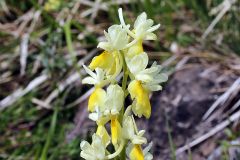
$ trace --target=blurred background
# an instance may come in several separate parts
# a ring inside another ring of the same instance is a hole
[[[149,55],[151,62],[156,61],[164,67],[165,72],[169,74],[169,81],[163,85],[163,91],[151,95],[152,110],[152,117],[148,120],[140,118],[137,122],[141,129],[145,129],[148,140],[154,142],[152,150],[155,158],[160,160],[177,159],[201,160],[240,159],[240,125],[239,121],[240,113],[240,0],[118,0],[114,1],[104,0],[93,1],[89,0],[0,0],[0,159],[7,160],[70,160],[80,159],[80,143],[82,139],[90,139],[91,135],[95,130],[95,124],[89,120],[86,108],[88,97],[92,91],[91,86],[81,85],[81,79],[87,75],[82,68],[82,64],[88,64],[93,57],[102,51],[96,48],[99,41],[104,40],[103,31],[115,23],[119,24],[117,9],[123,7],[125,22],[132,24],[140,13],[144,12],[157,23],[162,25],[156,33],[158,37],[157,41],[144,43],[144,49]]]

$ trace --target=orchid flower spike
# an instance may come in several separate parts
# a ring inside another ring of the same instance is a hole
[[[98,47],[104,50],[101,53],[93,58],[88,66],[82,65],[88,75],[87,77],[82,80],[82,84],[89,84],[94,86],[94,90],[89,97],[88,104],[89,118],[97,123],[96,131],[92,137],[92,142],[82,141],[80,145],[82,152],[81,150],[80,156],[87,160],[101,160],[129,158],[131,160],[153,160],[153,155],[149,152],[152,145],[152,142],[145,148],[143,150],[142,145],[146,144],[147,140],[144,136],[145,130],[138,130],[137,126],[135,122],[134,116],[150,118],[151,112],[151,106],[149,96],[151,92],[161,90],[162,88],[161,83],[167,81],[167,75],[162,72],[162,67],[155,62],[148,68],[149,59],[147,54],[143,48],[143,40],[156,40],[157,36],[153,32],[159,28],[161,24],[153,25],[153,19],[147,19],[146,13],[144,12],[138,16],[131,30],[129,24],[125,24],[121,7],[119,10],[119,16],[121,24],[116,24],[109,27],[107,31],[104,31],[106,41],[98,43]],[[125,109],[125,102],[128,94],[132,101],[132,104]],[[119,78],[122,79],[122,85],[118,83]],[[108,148],[113,148],[114,151],[108,151]]]

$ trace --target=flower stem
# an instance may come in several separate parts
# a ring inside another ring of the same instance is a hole
[[[128,74],[128,70],[125,59],[124,54],[121,50],[120,53],[122,57],[123,63],[123,74],[122,85],[122,89],[124,92],[124,98],[126,98],[127,92],[127,84]],[[126,160],[126,143],[124,142],[123,141],[124,145],[123,143],[123,148],[120,154],[120,159],[122,160]],[[125,112],[124,105],[121,110],[120,116],[119,119],[122,126],[123,124],[123,122],[124,110]]]
[[[119,151],[120,153],[123,148],[125,144],[123,141],[122,141],[119,147],[115,153],[111,154],[106,157],[108,159],[112,159],[116,157],[119,153]],[[122,160],[122,159],[121,158],[121,160]]]
[[[124,54],[121,50],[120,53],[122,58],[123,64],[123,74],[122,85],[122,89],[124,93],[124,98],[125,98],[127,94],[127,89],[126,91],[127,86],[128,72],[128,70],[124,56]],[[122,125],[123,118],[124,112],[124,106],[123,106],[120,113],[119,121],[121,124]]]
[[[127,85],[128,71],[128,70],[125,59],[124,54],[122,51],[121,54],[123,61],[123,72],[125,73],[123,73],[122,88],[124,92],[125,92]]]

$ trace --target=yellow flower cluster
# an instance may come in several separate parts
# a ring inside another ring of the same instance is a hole
[[[113,159],[119,157],[125,160],[127,156],[130,160],[150,160],[154,157],[149,152],[151,144],[143,150],[141,145],[147,143],[146,137],[143,137],[145,131],[141,130],[139,131],[135,122],[134,116],[150,118],[151,113],[151,106],[149,98],[149,93],[153,91],[157,91],[162,89],[160,83],[167,81],[167,75],[161,72],[161,67],[154,62],[151,67],[148,68],[148,56],[143,49],[143,40],[156,40],[156,35],[152,32],[159,28],[161,24],[153,25],[153,20],[147,18],[146,13],[140,14],[135,21],[133,28],[130,30],[130,25],[126,25],[123,18],[122,10],[120,7],[119,12],[120,25],[113,25],[108,28],[107,32],[103,31],[107,41],[99,43],[98,47],[104,50],[101,54],[93,58],[88,67],[84,65],[83,66],[89,76],[83,79],[83,83],[94,85],[95,89],[89,98],[88,104],[89,116],[91,120],[95,121],[98,127],[95,134],[93,135],[91,144],[86,141],[81,142],[81,157],[87,160],[98,160]],[[128,95],[128,93],[133,101],[132,104],[125,109],[124,105],[125,99]],[[117,76],[121,76],[121,72],[123,72],[123,77],[121,87],[117,82]],[[107,151],[107,147],[112,144],[114,148],[114,152]],[[110,125],[110,132],[105,128],[108,122]]]

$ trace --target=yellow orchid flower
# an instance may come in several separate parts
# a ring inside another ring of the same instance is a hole
[[[118,120],[118,115],[123,106],[124,94],[123,90],[122,89],[119,85],[115,84],[116,85],[111,85],[107,88],[107,92],[100,88],[96,88],[96,89],[90,97],[89,100],[89,110],[93,112],[89,116],[89,118],[96,121],[98,125],[98,129],[97,132],[102,138],[105,143],[108,139],[108,135],[107,132],[104,127],[105,123],[107,123],[107,121],[111,120],[111,124],[112,142],[116,147],[120,141],[121,133],[121,126]]]
[[[122,131],[123,135],[122,136],[126,139],[130,140],[132,142],[130,143],[137,144],[143,144],[147,143],[147,141],[145,137],[143,137],[143,136],[145,132],[145,130],[142,130],[138,131],[135,121],[133,117],[134,116],[124,116],[123,121],[123,126]]]
[[[95,107],[98,107],[103,106],[105,98],[106,98],[106,92],[101,88],[99,88],[97,87],[90,96],[88,102],[88,110],[91,112],[95,111]]]
[[[119,74],[119,71],[121,71],[122,65],[120,61],[121,59],[120,60],[119,56],[115,50],[113,53],[106,52],[108,51],[104,51],[98,56],[94,57],[89,66],[90,69],[93,70],[97,68],[100,68],[107,71],[105,72],[109,75]]]
[[[110,53],[106,51],[103,52],[103,53],[98,56],[95,57],[87,68],[84,64],[83,66],[85,70],[90,76],[86,77],[81,81],[85,84],[93,84],[98,87],[103,87],[108,84],[116,81],[116,77],[119,75],[122,70],[123,62],[123,60],[120,54],[116,51]],[[95,70],[96,72],[95,74],[92,70]]]
[[[97,47],[101,48],[109,52],[118,51],[123,49],[126,48],[126,47],[128,43],[128,37],[127,33],[125,29],[123,29],[122,25],[113,25],[108,28],[108,32],[104,31],[105,36],[107,41],[105,42],[100,42]]]
[[[135,115],[139,116],[140,118],[143,114],[146,118],[149,118],[151,114],[151,107],[149,98],[149,94],[147,90],[143,87],[140,81],[136,80],[133,81],[129,83],[128,89],[132,99],[134,100],[132,109]]]
[[[89,118],[94,121],[96,121],[98,125],[104,125],[110,120],[112,116],[116,116],[119,115],[120,112],[123,107],[124,95],[124,93],[121,87],[117,84],[112,84],[107,88],[107,92],[106,92],[102,89],[96,88],[98,89],[95,93],[95,90],[91,96],[90,95],[89,102],[91,99],[91,103],[89,103],[90,107],[93,106],[94,110],[93,112],[89,114]],[[102,98],[101,97],[105,99],[99,101],[98,98]]]
[[[123,106],[124,98],[124,93],[121,87],[117,84],[113,85],[110,85],[107,89],[106,99],[103,109],[104,115],[118,115]]]
[[[122,8],[118,9],[119,17],[121,24],[128,34],[133,38],[135,43],[139,40],[141,41],[144,40],[156,40],[157,38],[157,37],[153,32],[159,28],[160,26],[160,24],[154,25],[153,27],[153,20],[151,19],[147,19],[147,16],[145,12],[139,15],[135,21],[134,26],[134,28],[131,32],[129,29],[129,25],[126,25],[123,17]]]
[[[130,71],[134,77],[134,79],[141,81],[145,89],[146,89],[149,91],[157,91],[162,89],[162,86],[159,84],[166,81],[167,81],[168,78],[166,74],[164,73],[162,73],[162,68],[161,66],[156,64],[156,62],[154,62],[150,68],[147,68],[148,62],[148,56],[144,51],[142,54],[136,55],[132,58],[127,60],[126,62],[128,67]]]

